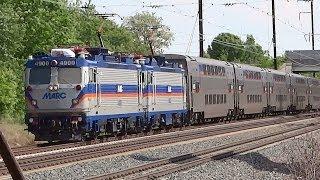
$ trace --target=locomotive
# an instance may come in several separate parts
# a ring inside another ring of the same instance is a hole
[[[84,49],[52,49],[51,54],[29,58],[26,64],[26,89],[25,93],[27,104],[26,124],[28,125],[28,131],[35,135],[35,140],[42,140],[51,142],[57,140],[64,141],[72,139],[79,140],[85,138],[97,137],[102,134],[113,134],[143,131],[181,124],[186,116],[187,111],[186,106],[185,71],[177,66],[158,66],[154,59],[128,56],[122,57],[110,56],[105,48],[88,48]]]
[[[25,122],[28,127],[28,131],[35,135],[35,141],[55,141],[78,140],[106,135],[122,134],[134,132],[150,131],[154,129],[168,129],[174,126],[192,125],[209,121],[222,121],[273,114],[302,112],[303,111],[316,110],[320,109],[320,80],[300,75],[247,65],[189,56],[172,54],[166,54],[153,57],[111,56],[105,48],[71,48],[69,49],[53,49],[50,54],[30,57],[26,64],[26,70],[25,95],[27,103],[27,110]]]

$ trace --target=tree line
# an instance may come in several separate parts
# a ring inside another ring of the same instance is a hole
[[[1,119],[12,119],[22,121],[24,116],[25,105],[24,100],[24,85],[23,81],[24,73],[24,65],[28,56],[36,53],[49,51],[52,48],[60,46],[80,45],[91,46],[99,46],[99,42],[96,36],[96,32],[98,28],[103,29],[103,35],[104,43],[109,50],[120,52],[127,52],[148,53],[149,49],[147,45],[126,27],[120,26],[109,20],[103,20],[95,15],[96,11],[90,4],[85,8],[81,8],[80,1],[70,5],[66,0],[57,0],[53,1],[47,0],[24,0],[18,1],[14,0],[0,1],[0,115]]]

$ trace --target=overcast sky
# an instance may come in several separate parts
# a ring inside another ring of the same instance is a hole
[[[271,0],[203,0],[204,8],[204,23],[205,51],[213,38],[222,32],[229,32],[238,35],[244,40],[247,34],[253,35],[264,50],[269,50],[273,55],[272,39]],[[165,53],[173,53],[193,55],[198,56],[199,53],[197,13],[198,9],[198,0],[163,0],[159,1],[151,0],[91,0],[96,6],[98,11],[102,13],[116,13],[123,17],[131,16],[138,12],[146,11],[153,12],[158,16],[162,18],[165,25],[169,26],[174,35],[174,40],[171,46],[165,49]],[[297,0],[276,0],[277,45],[279,55],[286,50],[303,49],[311,49],[311,43],[308,36],[311,31],[311,22],[310,14],[301,14],[299,19],[299,12],[310,12],[310,2],[297,2]],[[320,33],[319,27],[320,21],[320,1],[314,1],[315,34]],[[317,50],[320,45],[320,35],[315,35],[315,46]],[[248,3],[246,4],[238,4],[231,6],[225,6],[224,3]],[[150,8],[149,5],[166,5],[159,8]],[[123,22],[116,16],[113,20],[120,24]]]

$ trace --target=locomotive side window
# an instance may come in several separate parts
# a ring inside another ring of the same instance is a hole
[[[90,69],[89,72],[89,82],[92,82],[90,83],[95,82],[96,82],[96,74],[95,69]]]
[[[64,83],[71,84],[77,84],[81,83],[81,69],[79,68],[59,68],[58,71],[58,82],[62,84],[66,84]]]
[[[148,72],[148,84],[153,84],[153,77],[151,76],[153,76],[151,72]],[[170,86],[170,88],[171,88],[171,87]]]
[[[34,85],[45,84],[49,84],[51,79],[51,68],[32,68],[31,70],[30,68],[29,83],[29,84]]]

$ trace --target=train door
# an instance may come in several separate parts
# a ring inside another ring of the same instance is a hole
[[[226,71],[227,81],[228,89],[227,100],[228,114],[230,114],[230,110],[233,110],[235,106],[235,88],[236,90],[235,81],[235,77],[234,66],[230,63],[226,62]]]
[[[150,114],[155,111],[156,99],[156,88],[155,79],[152,71],[143,71],[139,70],[138,73],[139,74],[138,79],[138,101],[140,109],[142,109],[142,110],[144,114],[144,118],[148,123],[150,119]]]
[[[144,114],[144,119],[148,118],[147,117],[147,105],[145,95],[145,72],[141,70],[138,70],[138,102],[139,110],[143,112]]]
[[[200,91],[201,86],[199,70],[200,70],[199,67],[198,63],[195,61],[189,61],[188,67],[189,77],[188,82],[190,91],[189,94],[189,99],[190,109],[189,116],[190,120],[193,119],[200,119],[199,114],[200,113],[203,111],[204,107],[203,97],[201,96],[204,94],[199,93]]]
[[[295,77],[290,74],[289,76],[290,80],[289,91],[290,107],[290,109],[291,111],[295,109],[296,105],[296,99],[295,95],[296,91],[295,86]]]
[[[310,96],[311,98],[312,89],[311,91],[312,87],[311,89],[312,85],[312,79],[310,78],[305,79],[307,80],[307,90],[306,94],[307,98],[307,108],[311,108],[309,109],[313,108],[311,106],[312,103],[311,100]]]
[[[100,106],[101,102],[101,85],[99,75],[98,70],[96,67],[94,71],[96,75],[96,92],[97,102],[97,106]]]
[[[145,90],[147,93],[148,94],[143,97],[146,98],[147,109],[148,113],[149,114],[155,111],[156,101],[156,88],[155,79],[153,71],[147,71],[146,74],[146,79]]]
[[[89,68],[89,83],[88,88],[89,92],[90,92],[94,93],[94,97],[91,98],[95,99],[88,102],[90,102],[90,108],[93,108],[98,106],[99,104],[100,106],[101,96],[101,91],[99,91],[100,87],[100,85],[98,81],[98,71],[97,67],[91,67],[93,68]]]
[[[243,75],[243,70],[241,66],[236,64],[233,64],[234,68],[234,71],[235,77],[233,82],[234,86],[234,103],[235,115],[243,114],[244,113],[243,111],[244,107],[246,104],[245,100],[246,100],[243,95],[244,91],[244,85],[245,87]]]
[[[272,111],[271,107],[275,105],[274,99],[271,95],[273,94],[274,90],[274,85],[273,76],[270,70],[266,70],[266,80],[264,88],[264,92],[266,95],[267,105],[268,109],[267,110],[268,112]]]

